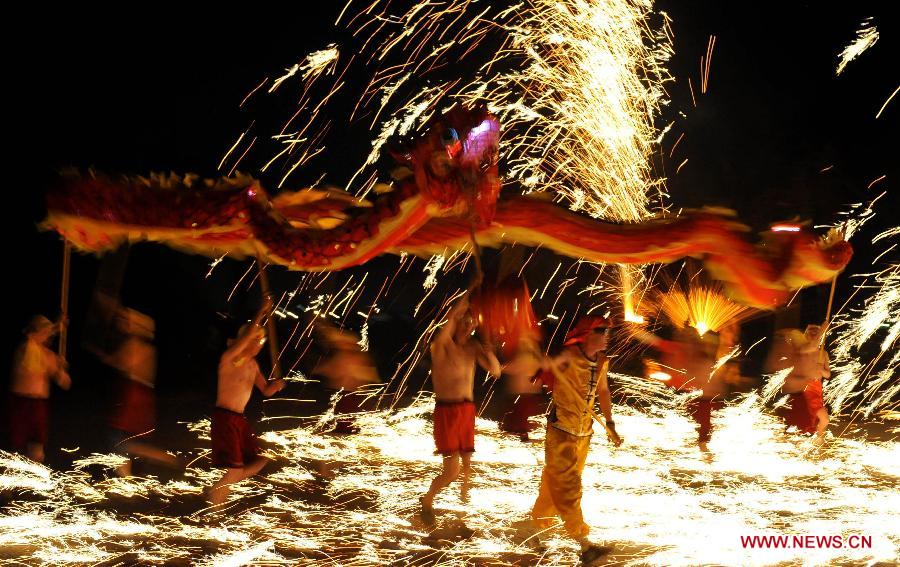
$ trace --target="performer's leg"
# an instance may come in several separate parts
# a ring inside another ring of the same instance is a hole
[[[208,494],[208,499],[211,504],[215,505],[220,504],[226,500],[230,491],[230,485],[237,483],[245,479],[256,475],[269,461],[268,457],[259,456],[249,464],[239,468],[239,467],[228,468],[221,478],[213,485]]]
[[[462,502],[467,503],[469,500],[470,478],[471,468],[471,461],[472,453],[467,453],[461,454],[462,468],[462,480],[460,496]]]
[[[692,400],[691,405],[691,413],[693,418],[698,425],[698,445],[702,451],[707,451],[707,444],[711,437],[712,428],[711,425],[711,401],[706,398]]]
[[[180,463],[178,457],[152,445],[137,441],[129,441],[124,444],[124,448],[127,453],[136,457],[140,457],[160,464],[174,468],[178,467]]]
[[[27,443],[26,456],[32,460],[39,463],[43,463],[45,459],[44,445],[40,443],[32,442]]]
[[[334,410],[336,421],[334,432],[341,434],[350,434],[359,432],[355,420],[355,415],[359,413],[362,397],[353,391],[345,391],[340,394],[339,399],[335,406]]]
[[[553,502],[549,486],[552,481],[545,466],[541,479],[538,496],[533,506],[531,514],[533,520],[536,526],[543,529],[551,526],[555,523],[558,512]]]
[[[243,473],[243,468],[228,468],[221,478],[211,487],[207,494],[207,500],[214,505],[218,505],[226,501],[230,491],[230,485],[240,481],[244,478]]]
[[[590,529],[584,521],[581,505],[582,491],[582,480],[581,475],[586,463],[586,459],[590,444],[590,437],[572,437],[568,442],[569,446],[565,450],[572,455],[567,457],[571,465],[566,468],[560,468],[557,475],[558,484],[551,493],[554,499],[554,503],[563,521],[566,532],[573,538],[580,541],[588,535]]]
[[[829,415],[826,408],[822,407],[816,412],[815,417],[817,421],[816,426],[816,435],[815,439],[818,444],[824,442],[825,435],[829,422]]]
[[[525,404],[523,395],[517,395],[510,408],[510,410],[505,417],[507,431],[520,434],[528,432],[527,423],[527,418],[525,415]]]
[[[433,505],[433,500],[439,491],[448,486],[459,477],[460,469],[460,456],[458,452],[448,456],[444,456],[443,460],[441,473],[433,480],[428,491],[422,498],[422,504],[424,509],[431,509]]]
[[[545,439],[545,464],[542,473],[538,496],[533,506],[531,514],[533,520],[536,526],[543,529],[552,526],[556,521],[558,515],[558,511],[553,503],[553,499],[551,495],[551,486],[553,479],[548,464],[556,458],[558,437],[552,434],[553,428],[548,427]]]
[[[577,541],[588,535],[589,529],[583,520],[581,508],[581,472],[584,466],[590,437],[577,438],[549,426],[547,430],[545,452],[545,465],[541,488],[542,492],[546,489],[552,503],[552,507],[563,521],[567,533]],[[540,494],[532,513],[539,525],[547,526],[546,513],[550,508]]]

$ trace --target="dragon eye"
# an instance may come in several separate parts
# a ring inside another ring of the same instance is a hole
[[[441,142],[446,146],[451,146],[459,141],[459,137],[457,131],[453,128],[448,128],[442,132],[441,137]]]

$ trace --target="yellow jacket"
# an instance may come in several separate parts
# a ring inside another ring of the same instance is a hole
[[[551,362],[551,369],[556,379],[553,388],[551,412],[548,417],[548,425],[566,433],[579,437],[585,437],[592,434],[593,418],[592,414],[597,392],[601,386],[606,386],[609,360],[606,356],[599,356],[597,361],[591,361],[576,347],[569,347],[569,358],[561,363]]]

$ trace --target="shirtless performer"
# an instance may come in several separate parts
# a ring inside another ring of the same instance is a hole
[[[215,483],[208,493],[208,500],[214,505],[223,503],[227,498],[231,485],[257,474],[270,459],[260,454],[257,438],[243,412],[255,385],[266,398],[284,389],[285,383],[283,379],[268,381],[261,373],[255,358],[265,342],[265,330],[259,325],[272,308],[272,299],[266,297],[263,305],[252,323],[243,327],[222,356],[218,368],[218,381],[216,405],[211,422],[212,457],[214,466],[227,468],[221,479]]]
[[[815,435],[816,444],[824,442],[825,433],[829,422],[829,414],[824,405],[822,379],[831,377],[828,356],[820,344],[823,329],[818,325],[808,325],[803,334],[797,329],[781,331],[767,362],[767,369],[771,372],[793,367],[782,386],[782,392],[789,396],[789,405],[780,412],[789,427],[794,426],[802,432]]]
[[[461,501],[468,502],[468,497],[471,456],[474,451],[475,406],[473,401],[475,367],[476,363],[495,377],[499,377],[501,368],[498,360],[492,351],[473,336],[476,325],[469,308],[468,291],[448,312],[446,324],[437,332],[430,346],[432,361],[432,379],[436,400],[434,415],[434,437],[437,451],[443,458],[441,473],[433,480],[428,491],[421,499],[423,521],[430,526],[434,524],[433,500],[437,493],[457,479],[460,473],[460,460],[462,467]]]
[[[121,476],[131,476],[133,457],[142,458],[175,468],[180,464],[178,458],[146,442],[145,437],[156,428],[156,400],[154,391],[156,376],[156,349],[152,342],[155,334],[155,323],[151,317],[130,308],[119,307],[116,321],[118,330],[124,337],[118,349],[104,360],[117,371],[116,390],[116,402],[109,417],[109,425],[112,430],[112,439],[115,450],[123,451],[129,459],[115,471]]]
[[[565,348],[559,355],[546,361],[555,378],[551,411],[549,415],[545,443],[545,462],[538,495],[531,513],[535,526],[543,530],[554,525],[557,517],[562,519],[566,533],[581,545],[581,562],[588,565],[612,551],[612,547],[596,545],[589,540],[590,527],[584,522],[581,504],[582,492],[582,475],[590,445],[594,421],[599,419],[594,412],[595,401],[599,406],[604,418],[609,441],[618,446],[622,441],[615,429],[612,413],[611,397],[607,380],[609,361],[605,354],[608,342],[610,323],[605,317],[587,316],[579,320],[566,337]]]
[[[9,413],[10,441],[12,450],[25,455],[34,461],[43,462],[45,458],[44,448],[47,442],[48,430],[49,397],[51,380],[64,390],[68,390],[71,385],[71,380],[66,370],[66,362],[51,350],[47,346],[54,335],[60,331],[64,323],[60,321],[54,323],[40,315],[33,318],[24,331],[26,339],[15,352],[10,387]]]

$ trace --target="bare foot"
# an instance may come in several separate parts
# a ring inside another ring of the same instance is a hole
[[[129,459],[122,464],[118,467],[115,470],[116,475],[120,477],[127,477],[131,476],[132,472],[132,461]]]
[[[224,503],[227,499],[230,491],[228,485],[223,485],[225,486],[214,487],[208,490],[206,494],[206,499],[211,505],[216,506]]]
[[[434,526],[436,522],[434,511],[431,503],[427,502],[424,497],[420,499],[421,507],[420,515],[424,524],[428,526]]]

